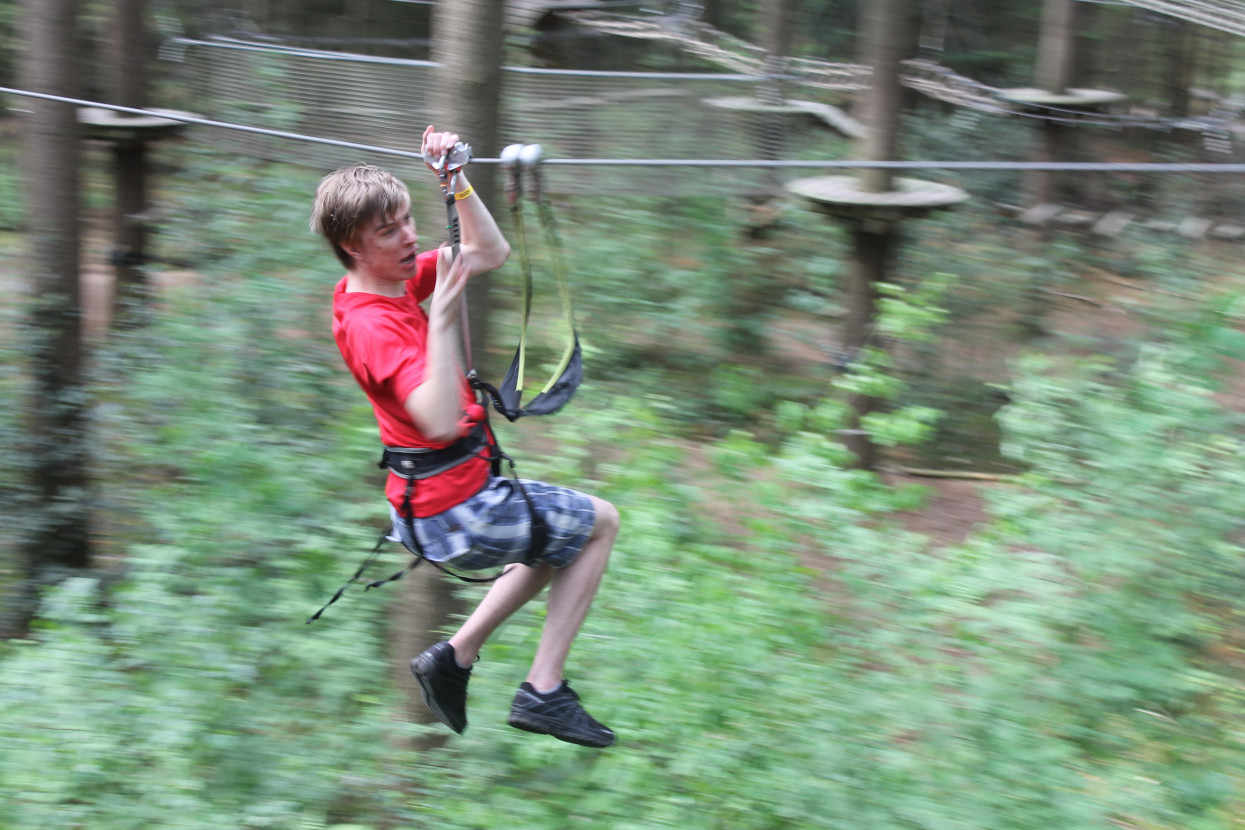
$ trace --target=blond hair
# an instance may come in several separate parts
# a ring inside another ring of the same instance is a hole
[[[389,218],[406,211],[411,204],[408,188],[392,174],[375,165],[360,163],[339,169],[325,176],[318,185],[314,199],[310,221],[311,230],[325,238],[338,258],[348,270],[353,266],[353,259],[342,244],[353,242],[364,225],[375,218]]]

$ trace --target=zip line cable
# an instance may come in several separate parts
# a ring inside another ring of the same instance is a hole
[[[159,118],[189,124],[239,131],[271,137],[328,145],[344,148],[423,160],[423,155],[418,152],[379,147],[358,143],[218,121],[202,118],[186,113],[163,110],[151,110],[127,107],[0,86],[0,94],[10,94],[85,107],[109,110],[134,116]]]
[[[564,166],[743,168],[857,170],[861,169],[998,171],[1007,170],[1026,171],[1144,173],[1208,173],[1245,174],[1245,163],[1181,162],[1124,163],[1104,162],[941,161],[871,160],[840,159],[834,160],[730,159],[642,159],[564,158],[549,157],[541,161],[542,165]],[[326,145],[381,155],[423,160],[421,152],[359,143],[208,119],[177,111],[141,109],[0,86],[0,93],[112,111],[129,115],[163,119],[193,125],[237,131],[293,141]],[[473,158],[473,163],[501,164],[501,158]]]

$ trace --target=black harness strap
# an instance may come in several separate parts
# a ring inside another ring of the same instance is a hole
[[[329,601],[305,621],[309,624],[319,619],[326,609],[339,600],[348,588],[359,579],[378,556],[387,540],[387,536],[382,534],[371,552],[348,581],[332,595]]]
[[[405,568],[386,579],[369,584],[368,589],[399,579],[425,559],[446,574],[466,583],[491,583],[503,574],[504,570],[490,577],[471,577],[465,576],[427,557],[416,532],[412,500],[416,481],[445,471],[476,456],[482,447],[487,446],[489,451],[488,459],[493,475],[500,475],[500,461],[505,460],[509,466],[512,480],[527,505],[530,518],[530,542],[523,564],[530,564],[544,550],[548,542],[548,527],[517,475],[513,459],[502,451],[487,424],[487,410],[486,423],[476,425],[468,436],[441,450],[425,451],[387,448],[380,464],[406,480],[401,511],[413,545],[407,545],[415,560]],[[468,454],[453,461],[447,453],[460,445]]]
[[[453,468],[470,460],[486,447],[490,448],[490,461],[492,444],[483,423],[474,425],[467,435],[441,449],[385,447],[382,457],[377,466],[383,469],[389,469],[400,477],[410,480],[428,478]]]
[[[522,564],[531,565],[548,544],[548,527],[518,476],[513,459],[503,452],[487,424],[487,409],[484,422],[476,425],[467,436],[444,448],[436,449],[386,447],[378,466],[389,470],[406,481],[401,512],[406,524],[412,545],[403,544],[414,558],[407,566],[388,577],[366,584],[365,591],[400,579],[426,560],[443,573],[466,583],[492,583],[505,573],[505,569],[489,577],[470,577],[459,573],[427,557],[416,533],[412,501],[416,481],[447,471],[480,455],[480,450],[487,447],[489,455],[483,456],[490,464],[490,472],[495,476],[501,475],[501,461],[507,462],[512,480],[527,505],[530,519],[529,549]],[[352,576],[306,623],[314,622],[356,582],[360,579],[389,540],[388,534],[381,534],[375,546]]]

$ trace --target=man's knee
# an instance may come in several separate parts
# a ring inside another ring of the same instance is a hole
[[[593,535],[598,537],[605,536],[613,537],[617,535],[620,524],[620,516],[616,507],[611,503],[593,496],[595,511],[595,520],[593,530]]]

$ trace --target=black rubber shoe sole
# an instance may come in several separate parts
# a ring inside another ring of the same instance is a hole
[[[550,724],[540,719],[531,719],[521,715],[511,714],[508,723],[512,727],[532,733],[549,735],[563,741],[578,745],[595,748],[606,748],[614,745],[616,740],[612,735],[608,738],[596,736],[590,736],[571,733],[559,732],[556,724]]]
[[[617,739],[612,731],[597,722],[582,708],[577,694],[564,682],[556,694],[540,695],[525,681],[517,693],[511,708],[508,721],[510,726],[533,733],[549,735],[563,741],[587,747],[602,748],[613,746]]]

